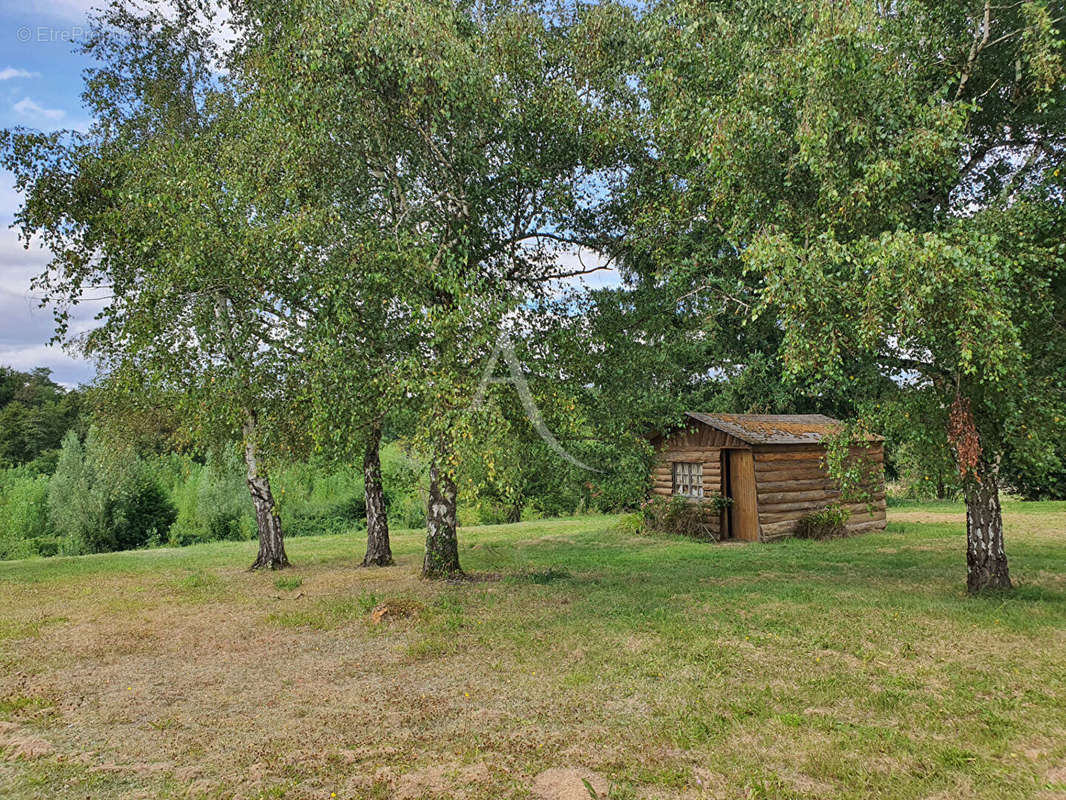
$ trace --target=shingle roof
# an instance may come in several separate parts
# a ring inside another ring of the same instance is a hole
[[[728,414],[707,414],[699,412],[686,412],[687,416],[731,435],[750,444],[816,444],[839,429],[840,421],[821,414],[778,415]],[[863,438],[869,441],[882,441],[883,437],[871,434]]]

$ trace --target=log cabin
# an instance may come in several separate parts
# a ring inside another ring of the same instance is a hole
[[[680,496],[704,506],[707,527],[715,538],[748,541],[768,541],[792,535],[802,517],[837,503],[850,512],[846,524],[849,533],[884,528],[886,519],[885,492],[883,472],[883,437],[869,434],[851,444],[850,457],[862,465],[867,499],[857,503],[841,502],[839,486],[830,476],[825,462],[826,446],[822,440],[839,430],[840,421],[821,415],[752,415],[687,412],[683,429],[651,437],[656,454],[651,478],[653,496]],[[710,501],[717,494],[732,501],[726,509],[716,510]]]

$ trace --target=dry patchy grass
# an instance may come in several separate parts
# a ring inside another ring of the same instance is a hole
[[[297,568],[279,575],[248,574],[241,568],[253,558],[248,542],[0,565],[0,795],[12,798],[469,798],[584,797],[637,798],[1050,798],[1066,796],[1066,504],[1008,505],[1008,544],[1019,589],[1010,595],[972,599],[964,595],[964,542],[958,508],[893,508],[888,532],[842,540],[736,547],[632,536],[602,517],[463,530],[463,564],[482,579],[458,585],[417,580],[421,536],[417,531],[396,534],[397,567],[360,569],[362,541],[348,536],[294,539],[288,549]],[[374,625],[369,616],[382,605],[398,610]]]

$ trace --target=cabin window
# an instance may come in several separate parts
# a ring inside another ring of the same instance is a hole
[[[703,462],[673,462],[673,494],[693,498],[703,498]]]

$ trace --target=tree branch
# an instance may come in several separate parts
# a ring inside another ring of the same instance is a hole
[[[967,58],[967,61],[962,71],[959,84],[954,99],[959,100],[967,83],[975,70],[977,60],[982,50],[987,46],[990,36],[991,14],[991,7],[990,0],[986,0],[984,7],[983,20],[977,30]]]

